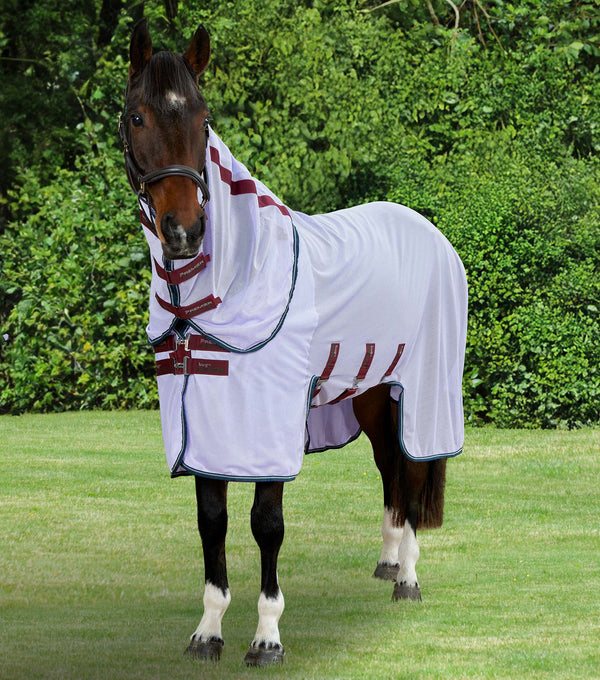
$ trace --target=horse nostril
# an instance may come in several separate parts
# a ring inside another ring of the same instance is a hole
[[[167,242],[180,241],[185,234],[184,228],[180,225],[173,212],[167,212],[162,215],[161,226],[162,234]]]
[[[192,225],[191,225],[187,231],[187,237],[189,243],[199,244],[202,240],[204,235],[204,219],[199,219]]]

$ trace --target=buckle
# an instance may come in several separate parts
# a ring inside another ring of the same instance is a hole
[[[174,368],[174,373],[179,374],[188,375],[187,368],[187,360],[192,357],[184,356],[182,362],[178,362],[175,358],[173,358]]]
[[[185,338],[181,338],[177,335],[175,335],[175,350],[169,354],[170,358],[173,360],[174,374],[179,374],[188,375],[187,368],[188,359],[191,359],[191,352],[189,348],[189,334]]]
[[[183,346],[186,352],[190,351],[189,348],[189,344],[190,334],[189,334],[182,338],[178,335],[174,335],[175,341],[175,352],[181,346]]]

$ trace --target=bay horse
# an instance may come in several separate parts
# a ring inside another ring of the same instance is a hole
[[[119,125],[128,179],[138,196],[141,222],[153,257],[148,340],[154,348],[165,449],[172,476],[194,474],[199,532],[203,549],[205,585],[202,618],[185,652],[195,658],[219,660],[223,647],[222,620],[231,599],[226,566],[227,490],[229,481],[250,481],[256,484],[250,526],[261,553],[261,583],[256,634],[245,658],[246,665],[261,666],[284,660],[278,624],[285,604],[277,576],[277,559],[284,535],[282,504],[284,484],[298,475],[304,453],[342,446],[363,432],[369,438],[383,487],[383,548],[373,576],[394,581],[393,600],[422,598],[415,568],[419,555],[416,530],[442,525],[446,459],[461,452],[464,435],[461,388],[466,331],[467,281],[458,256],[443,235],[423,217],[403,206],[380,202],[314,217],[289,209],[236,159],[208,123],[209,109],[197,83],[209,64],[210,38],[200,25],[185,53],[154,52],[145,19],[133,30],[125,104]]]

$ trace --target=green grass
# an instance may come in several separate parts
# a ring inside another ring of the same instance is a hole
[[[287,605],[280,626],[288,658],[283,668],[260,671],[244,668],[242,660],[255,629],[259,586],[258,553],[248,526],[253,486],[240,484],[230,486],[229,574],[233,599],[223,624],[226,645],[220,665],[202,665],[184,658],[182,652],[201,615],[202,567],[191,478],[170,480],[165,466],[157,413],[133,412],[0,417],[0,679],[5,680],[125,680],[280,677],[289,679],[512,678],[600,678],[600,430],[556,432],[469,430],[464,454],[450,463],[444,527],[420,534],[421,558],[418,567],[424,603],[391,603],[392,585],[370,578],[380,550],[381,495],[378,474],[363,438],[343,451],[309,456],[298,479],[287,486],[285,499],[286,535],[278,570]]]

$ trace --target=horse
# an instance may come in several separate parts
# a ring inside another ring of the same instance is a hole
[[[124,108],[118,123],[128,179],[139,200],[141,223],[153,258],[148,339],[155,352],[162,429],[171,476],[194,475],[198,526],[204,557],[204,610],[185,653],[199,659],[218,661],[223,650],[222,619],[231,600],[226,564],[227,491],[230,480],[255,483],[250,526],[262,557],[257,629],[244,662],[251,667],[283,662],[285,652],[278,632],[284,601],[277,574],[278,555],[285,534],[282,504],[284,485],[298,475],[305,453],[340,447],[365,432],[383,483],[383,547],[373,576],[394,582],[392,600],[422,600],[415,567],[419,558],[418,530],[442,525],[447,459],[462,452],[464,433],[461,386],[466,335],[467,293],[465,271],[453,247],[428,220],[406,207],[387,203],[368,204],[314,217],[290,209],[239,162],[209,124],[209,108],[199,88],[199,78],[206,71],[211,54],[209,32],[200,24],[185,53],[154,52],[147,24],[144,19],[133,29]]]

